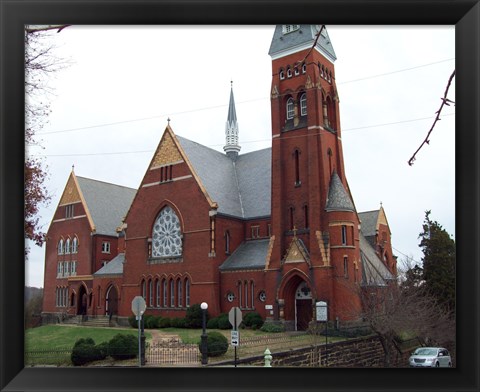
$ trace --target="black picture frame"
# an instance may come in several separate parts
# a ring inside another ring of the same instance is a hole
[[[159,0],[37,1],[0,0],[1,25],[0,192],[0,258],[1,299],[0,314],[0,387],[2,391],[234,391],[304,390],[327,391],[479,391],[479,281],[479,163],[480,7],[478,0],[422,0],[410,1],[366,0],[266,1]],[[456,192],[457,294],[457,367],[446,371],[422,371],[418,369],[348,369],[222,368],[115,369],[81,368],[23,368],[24,343],[23,304],[25,270],[23,228],[23,183],[24,131],[23,24],[73,24],[274,24],[292,21],[304,23],[388,25],[413,24],[422,25],[443,24],[456,25]]]

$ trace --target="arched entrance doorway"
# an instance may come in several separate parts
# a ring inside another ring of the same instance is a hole
[[[85,286],[81,285],[79,289],[78,295],[77,298],[77,315],[85,315],[87,314],[88,302],[88,298]]]
[[[116,315],[118,312],[118,293],[116,288],[114,285],[110,285],[106,293],[106,302],[105,306],[106,314],[112,316],[112,315]]]
[[[288,278],[280,292],[282,297],[280,297],[279,302],[281,307],[280,312],[280,316],[284,318],[286,329],[301,331],[308,329],[309,324],[313,317],[313,310],[312,291],[306,280],[306,275],[304,278],[299,274],[295,273]]]
[[[311,291],[306,282],[304,281],[298,285],[295,295],[296,321],[296,330],[307,330],[310,322],[312,319],[312,298]]]

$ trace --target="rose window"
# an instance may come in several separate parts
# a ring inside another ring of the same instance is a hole
[[[180,256],[182,253],[182,236],[180,226],[180,222],[177,216],[171,207],[167,206],[161,211],[156,220],[153,228],[152,249],[152,257],[165,257]]]

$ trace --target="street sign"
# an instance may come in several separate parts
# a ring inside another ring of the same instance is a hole
[[[238,346],[239,344],[239,331],[235,330],[232,330],[231,333],[231,345],[234,346]]]
[[[141,296],[136,296],[132,301],[132,310],[135,315],[138,321],[146,310],[146,303],[143,297]]]
[[[242,321],[242,313],[239,307],[232,307],[229,313],[229,320],[234,330],[237,330],[239,326]]]

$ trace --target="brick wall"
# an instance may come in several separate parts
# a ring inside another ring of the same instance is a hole
[[[272,367],[311,367],[360,368],[373,367],[380,368],[384,366],[384,356],[382,347],[377,337],[371,337],[367,338],[360,338],[351,340],[328,344],[326,352],[324,343],[316,347],[312,346],[299,349],[277,352],[271,350],[272,359],[271,363]],[[392,367],[408,367],[408,357],[409,353],[401,353],[396,349],[392,347],[393,353]],[[264,366],[264,359],[263,355],[254,357],[241,359],[237,361],[239,366]],[[233,361],[220,364],[223,365],[233,364]]]

